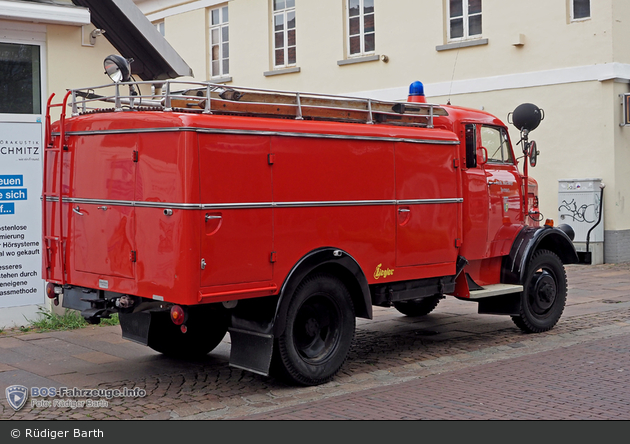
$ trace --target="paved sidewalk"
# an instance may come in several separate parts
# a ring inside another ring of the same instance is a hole
[[[239,418],[253,420],[489,420],[630,420],[630,332],[615,337],[522,357],[503,360],[466,369],[434,374],[404,382],[271,411]]]
[[[568,265],[569,296],[565,312],[557,327],[546,333],[529,335],[521,333],[507,317],[476,314],[476,304],[447,297],[429,317],[411,319],[392,309],[376,309],[373,321],[359,320],[355,342],[348,359],[335,381],[316,387],[294,387],[279,381],[229,367],[229,336],[207,357],[194,361],[179,361],[166,358],[148,348],[122,339],[119,327],[89,327],[75,331],[0,335],[0,419],[74,419],[78,420],[123,419],[437,419],[630,419],[630,264],[588,266]],[[110,389],[139,388],[146,391],[146,397],[106,399],[108,405],[94,408],[46,407],[29,404],[16,413],[4,399],[5,387],[16,384],[32,387],[66,387]]]

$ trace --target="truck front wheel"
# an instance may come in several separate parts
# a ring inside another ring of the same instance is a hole
[[[523,331],[527,333],[536,333],[549,330],[555,326],[562,314],[565,306],[567,291],[567,281],[564,266],[556,254],[547,250],[539,250],[532,256],[524,283],[524,289],[521,297],[520,308],[520,316],[512,316],[513,322]]]
[[[354,336],[355,324],[355,316],[353,304],[348,290],[338,278],[327,274],[317,274],[306,278],[295,291],[289,306],[284,332],[276,340],[274,358],[274,367],[287,378],[302,385],[317,385],[330,381],[340,369],[347,357]]]

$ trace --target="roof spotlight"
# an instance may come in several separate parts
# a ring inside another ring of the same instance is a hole
[[[104,63],[105,73],[110,77],[112,81],[116,83],[123,82],[129,82],[131,73],[130,64],[134,59],[126,59],[118,55],[113,54],[105,57]]]

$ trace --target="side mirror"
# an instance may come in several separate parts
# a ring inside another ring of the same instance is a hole
[[[115,83],[124,82],[128,82],[130,79],[131,71],[130,66],[130,62],[126,59],[118,55],[110,55],[105,58],[104,63],[105,72],[111,79]]]
[[[537,156],[539,153],[537,149],[537,146],[535,141],[531,141],[530,143],[529,141],[528,152],[531,167],[535,167],[537,163]]]
[[[477,161],[477,165],[484,165],[487,163],[488,159],[488,153],[486,148],[482,146],[477,149],[476,153]]]

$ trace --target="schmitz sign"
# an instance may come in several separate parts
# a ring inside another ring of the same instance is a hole
[[[0,247],[0,304],[2,308],[43,303],[43,283],[41,277],[41,256],[42,252],[41,233],[41,204],[40,200],[42,181],[41,156],[42,148],[40,123],[0,123]]]

